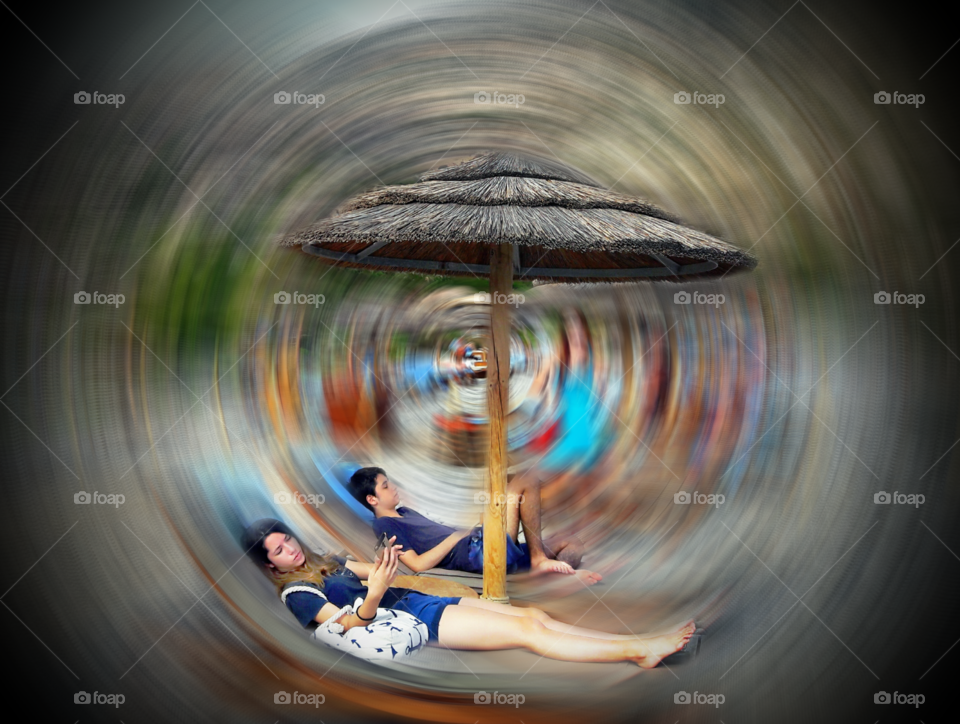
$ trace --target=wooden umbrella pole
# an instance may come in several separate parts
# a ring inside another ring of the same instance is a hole
[[[483,598],[507,604],[506,585],[506,488],[507,468],[506,419],[508,407],[510,360],[510,311],[505,298],[512,293],[513,269],[513,251],[511,243],[491,245],[490,274],[490,343],[486,370],[489,429],[488,473],[486,481],[487,503],[484,515],[483,534]]]

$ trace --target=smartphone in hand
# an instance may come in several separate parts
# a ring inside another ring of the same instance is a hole
[[[381,550],[388,546],[389,538],[386,532],[384,532],[379,539],[375,547],[374,558],[377,558],[380,554]]]

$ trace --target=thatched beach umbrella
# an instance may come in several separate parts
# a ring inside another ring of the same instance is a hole
[[[418,183],[378,188],[346,201],[332,216],[283,239],[283,245],[300,245],[303,251],[338,266],[378,270],[467,277],[490,276],[491,328],[487,375],[490,441],[486,487],[489,501],[484,516],[484,598],[506,602],[505,579],[506,539],[505,496],[507,464],[505,419],[508,397],[510,308],[506,302],[515,278],[556,282],[623,282],[647,280],[674,280],[725,275],[729,271],[754,268],[756,259],[730,244],[680,224],[672,215],[643,200],[605,190],[589,177],[560,163],[506,152],[490,152],[454,166],[423,174]]]

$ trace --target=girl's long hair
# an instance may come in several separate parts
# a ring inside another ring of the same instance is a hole
[[[281,572],[277,569],[264,566],[264,570],[266,574],[276,586],[279,595],[284,585],[290,582],[308,581],[316,584],[323,588],[325,577],[335,572],[340,568],[340,564],[331,556],[323,556],[303,547],[304,563],[295,570],[287,572]]]

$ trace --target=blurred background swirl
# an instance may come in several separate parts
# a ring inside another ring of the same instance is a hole
[[[906,715],[907,707],[875,708],[876,691],[924,693],[927,705],[944,700],[956,633],[947,617],[960,577],[957,533],[958,252],[956,99],[956,19],[919,13],[907,23],[867,4],[840,9],[823,4],[614,2],[396,3],[371,1],[347,5],[208,3],[66,10],[53,21],[21,4],[6,7],[7,60],[17,68],[2,177],[5,500],[3,602],[8,644],[21,663],[10,689],[42,691],[36,705],[70,721],[551,721],[870,721]],[[564,664],[521,651],[478,653],[428,649],[407,667],[372,666],[313,645],[239,549],[241,529],[260,516],[282,517],[315,549],[369,560],[374,540],[366,513],[345,493],[345,481],[359,465],[381,465],[401,487],[405,504],[452,526],[479,520],[486,446],[484,382],[458,365],[458,352],[481,343],[488,320],[485,279],[448,281],[333,269],[276,242],[373,186],[413,182],[422,173],[490,149],[514,150],[569,164],[616,191],[642,197],[759,257],[757,271],[704,283],[564,287],[519,282],[513,323],[509,447],[511,465],[544,471],[545,532],[577,533],[589,548],[584,565],[605,575],[601,587],[526,599],[568,622],[620,633],[658,630],[698,615],[711,629],[700,656],[687,667],[641,672],[628,664]],[[571,442],[558,424],[570,404],[569,343],[574,334],[590,340],[583,438]],[[480,691],[525,695],[520,708],[474,704]],[[73,704],[79,691],[125,695],[121,707]],[[320,707],[276,704],[280,691],[324,694]],[[674,703],[680,691],[725,695],[722,707]],[[116,97],[113,102],[74,103],[81,91]]]

